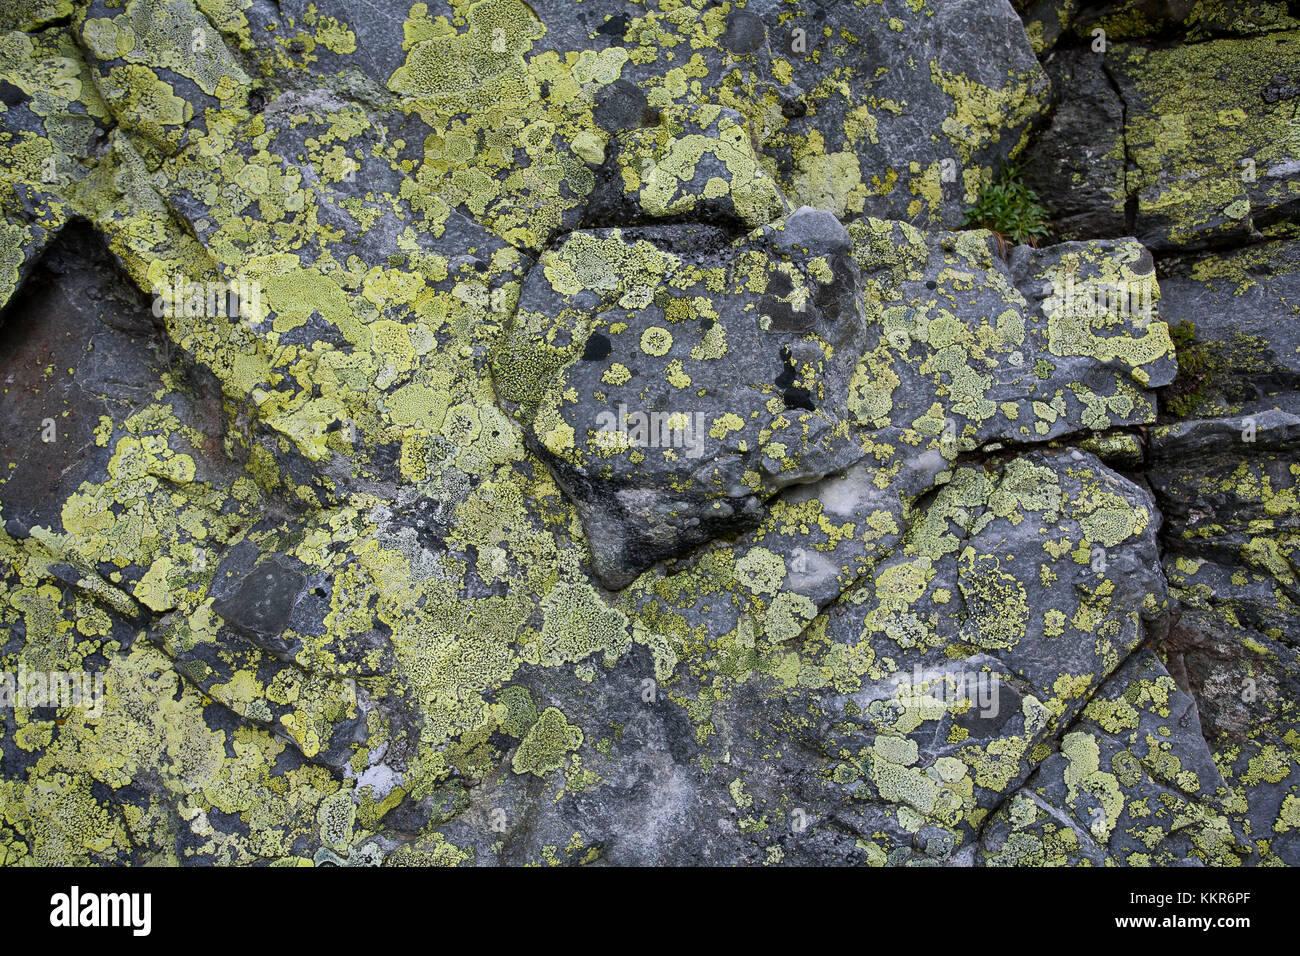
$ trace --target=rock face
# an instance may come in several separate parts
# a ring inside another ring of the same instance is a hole
[[[688,226],[570,233],[556,250],[544,254],[524,282],[514,322],[496,367],[497,392],[524,424],[526,440],[546,461],[582,516],[596,572],[607,585],[620,589],[661,558],[678,556],[715,537],[760,520],[763,501],[792,484],[806,483],[844,469],[863,454],[850,438],[845,410],[856,360],[867,338],[867,322],[857,299],[859,276],[848,233],[830,212],[805,208],[720,250],[717,232]]]
[[[1049,128],[1028,153],[1028,178],[1045,196],[1064,238],[1131,234],[1159,253],[1242,244],[1267,236],[1294,235],[1300,192],[1300,144],[1295,135],[1296,63],[1300,58],[1300,22],[1287,15],[1285,4],[1201,4],[1185,20],[1170,8],[1138,3],[1103,7],[1074,23],[1080,46],[1059,46],[1046,58],[1056,107]],[[1147,42],[1168,30],[1197,41],[1177,44]],[[1068,19],[1068,6],[1058,12]]]
[[[983,833],[979,854],[988,865],[1179,865],[1197,859],[1211,865],[1236,866],[1250,857],[1251,847],[1235,830],[1227,811],[1226,786],[1202,734],[1194,700],[1180,690],[1153,652],[1144,649],[1131,655],[1123,667],[1093,697],[1072,729],[1061,738],[1060,747],[1037,768],[1032,781],[998,809]]]
[[[1129,190],[1137,198],[1136,237],[1154,249],[1240,242],[1275,225],[1293,223],[1300,208],[1300,154],[1294,131],[1295,98],[1300,95],[1293,76],[1300,53],[1300,31],[1284,31],[1243,40],[1227,39],[1157,51],[1129,45],[1117,46],[1109,60],[1126,107],[1125,142],[1130,163]],[[1197,78],[1190,89],[1174,76]]]
[[[1088,49],[1061,49],[1048,58],[1047,67],[1053,86],[1055,109],[1049,125],[1037,139],[1025,166],[1025,181],[1045,199],[1061,238],[1080,240],[1103,236],[1123,236],[1129,234],[1127,202],[1125,103],[1107,73],[1105,55]]]
[[[0,860],[7,863],[1127,865],[1300,863],[1300,631],[1298,154],[1286,127],[1300,92],[1292,17],[1271,4],[1040,3],[1021,17],[1004,1],[612,5],[478,0],[433,3],[50,0],[0,11],[0,377],[5,385],[0,486]],[[1054,220],[1041,249],[964,226],[966,206],[1020,162]],[[85,701],[48,691],[84,677],[100,682]]]

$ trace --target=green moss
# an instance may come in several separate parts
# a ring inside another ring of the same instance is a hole
[[[1184,321],[1170,328],[1170,334],[1175,346],[1179,370],[1177,378],[1164,394],[1165,408],[1173,415],[1180,418],[1192,417],[1204,399],[1205,384],[1213,369],[1214,363],[1213,351],[1206,345],[1196,341],[1194,323]]]

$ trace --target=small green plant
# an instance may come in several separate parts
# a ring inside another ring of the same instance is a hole
[[[1010,240],[1016,243],[1037,246],[1038,240],[1048,234],[1048,212],[1035,193],[1021,182],[1019,167],[1005,167],[995,182],[985,185],[975,205],[966,208],[966,227],[986,228],[997,234],[1003,241]]]

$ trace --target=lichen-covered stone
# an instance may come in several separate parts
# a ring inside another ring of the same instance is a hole
[[[496,364],[497,391],[523,422],[527,442],[551,465],[560,484],[580,507],[597,574],[611,587],[622,587],[652,563],[758,519],[762,501],[785,488],[843,469],[862,453],[850,442],[845,414],[854,359],[865,343],[866,324],[857,299],[858,273],[846,231],[831,214],[806,208],[737,242],[717,248],[720,237],[700,227],[571,233],[557,249],[542,256],[524,283],[514,323]]]
[[[1226,36],[1246,36],[1296,28],[1300,24],[1284,4],[1262,0],[1199,0],[1190,4],[1179,0],[1119,0],[1080,12],[1070,23],[1071,30],[1079,36],[1091,38],[1096,30],[1102,30],[1111,41],[1131,40],[1175,36],[1190,43]]]
[[[1184,255],[1162,263],[1161,314],[1179,341],[1179,376],[1166,399],[1166,409],[1181,418],[1239,414],[1255,409],[1266,409],[1300,390],[1300,329],[1295,322],[1300,313],[1300,242],[1274,241],[1213,255]]]
[[[347,0],[23,0],[0,11],[0,372],[5,390],[0,485],[0,864],[460,865],[465,864],[1293,864],[1297,862],[1296,462],[1289,116],[1294,25],[1255,4],[1041,9],[1027,31],[1005,1],[706,4],[464,0],[410,4]],[[988,231],[959,231],[966,205],[1029,144],[1049,105],[1040,54],[1057,47],[1055,116],[1035,155],[1063,160],[1084,136],[1105,164],[1038,169],[1065,243],[1009,248]],[[99,675],[95,706],[17,697],[11,674]],[[1123,40],[1100,59],[1067,51],[1095,21]],[[1259,178],[1223,199],[1240,150],[1254,150]],[[1156,30],[1207,42],[1151,45]],[[1150,132],[1185,114],[1186,137]],[[1251,240],[1226,256],[1200,247]]]
[[[1300,32],[1293,30],[1158,49],[1120,44],[1112,47],[1106,61],[1125,105],[1125,147],[1130,167],[1126,188],[1137,201],[1134,234],[1150,248],[1163,249],[1244,241],[1257,232],[1290,234],[1300,199],[1300,144],[1295,137],[1295,101],[1300,89],[1285,81],[1300,54]]]
[[[1199,860],[1212,865],[1233,866],[1250,861],[1253,850],[1233,821],[1227,787],[1199,730],[1195,702],[1179,689],[1152,651],[1135,653],[1087,705],[1079,722],[1061,739],[1060,750],[1047,758],[1035,773],[1032,783],[1002,806],[985,830],[979,854],[987,864],[1025,866],[1095,865],[1168,866]]]

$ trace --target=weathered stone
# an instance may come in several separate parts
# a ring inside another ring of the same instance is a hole
[[[605,148],[607,155],[583,217],[592,225],[628,225],[664,220],[710,223],[743,230],[756,228],[784,215],[789,205],[755,153],[744,116],[733,109],[706,106],[665,109],[654,126],[637,125],[629,130],[616,132]]]
[[[984,831],[980,852],[984,862],[992,865],[1039,866],[1080,865],[1183,865],[1200,862],[1230,867],[1249,861],[1253,852],[1227,812],[1227,789],[1199,730],[1195,702],[1179,690],[1154,653],[1145,650],[1135,653],[1084,709],[1081,720],[1063,737],[1059,751],[1046,758],[1026,788],[1015,794],[995,815]]]
[[[596,570],[608,587],[623,587],[650,564],[757,521],[762,501],[791,484],[807,482],[844,468],[862,454],[848,440],[843,414],[855,357],[865,340],[866,327],[857,300],[857,266],[847,255],[848,237],[830,214],[807,210],[727,247],[705,232],[676,227],[570,234],[557,251],[545,254],[523,285],[517,317],[496,367],[498,390],[524,424],[527,440],[546,460],[581,511]],[[696,252],[690,245],[696,235],[705,246]]]
[[[1136,200],[1135,236],[1146,245],[1158,250],[1245,241],[1258,232],[1290,234],[1300,199],[1300,147],[1293,134],[1293,104],[1275,78],[1290,76],[1300,58],[1300,32],[1288,31],[1241,39],[1226,39],[1161,49],[1119,44],[1105,58],[1126,108],[1125,146],[1130,165],[1127,190]]]
[[[1280,398],[1300,391],[1300,285],[1300,242],[1271,242],[1213,256],[1187,256],[1165,262],[1161,268],[1161,314],[1179,340],[1180,375],[1165,399],[1167,409],[1180,416],[1232,415],[1256,408],[1267,408]]]
[[[103,674],[103,709],[0,706],[0,861],[39,864],[1036,864],[1297,863],[1296,354],[1285,131],[1294,25],[1254,4],[1042,9],[1026,32],[1005,1],[706,4],[467,0],[401,6],[357,0],[212,3],[207,0],[25,0],[0,15],[0,283],[9,473],[0,485],[0,680],[15,669]],[[1050,50],[1057,106],[1029,169],[1070,243],[1010,248],[991,231],[952,231],[1045,115],[1047,81],[1033,54]],[[1244,217],[1216,209],[1239,147],[1260,160]],[[1094,21],[1129,39],[1097,58],[1079,52]],[[1190,116],[1187,137],[1155,137],[1151,117]],[[44,418],[56,418],[60,442],[35,442]]]
[[[1012,0],[1012,4],[1024,22],[1027,36],[1036,55],[1041,58],[1050,52],[1067,32],[1081,5],[1080,0]],[[1055,89],[1057,82],[1053,77],[1052,83]]]
[[[1096,30],[1102,30],[1109,42],[1174,36],[1191,43],[1222,36],[1251,35],[1296,28],[1300,23],[1288,12],[1287,5],[1269,0],[1211,0],[1207,2],[1189,2],[1185,0],[1121,0],[1113,3],[1105,3],[1081,12],[1073,22],[1071,29],[1081,37],[1093,37]]]
[[[1066,240],[1124,236],[1129,232],[1126,220],[1125,106],[1106,74],[1105,56],[1086,50],[1069,49],[1057,51],[1045,64],[1052,86],[1055,109],[1049,125],[1033,140],[1024,167],[1024,179],[1051,211],[1055,234]]]

